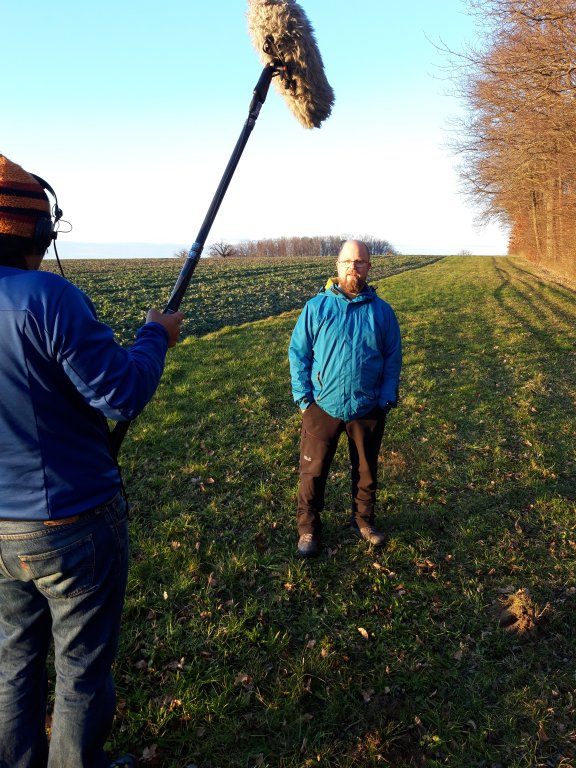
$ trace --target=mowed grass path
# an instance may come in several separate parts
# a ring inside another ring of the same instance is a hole
[[[390,416],[381,456],[380,524],[390,537],[382,551],[370,550],[349,534],[348,461],[342,442],[329,483],[323,555],[311,562],[297,558],[294,520],[300,416],[291,401],[286,350],[297,311],[187,339],[170,353],[165,377],[153,402],[132,426],[121,454],[132,510],[133,561],[116,675],[120,704],[109,751],[133,750],[149,765],[174,767],[433,766],[506,768],[576,764],[576,508],[575,405],[576,395],[576,305],[573,291],[542,279],[527,262],[509,258],[454,257],[376,282],[379,293],[395,307],[403,330],[405,360],[400,405]]]

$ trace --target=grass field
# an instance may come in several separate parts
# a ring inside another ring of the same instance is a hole
[[[279,314],[302,306],[304,301],[319,290],[335,270],[333,257],[309,259],[201,259],[195,271],[183,306],[189,318],[182,335],[202,335],[229,325],[237,325]],[[163,309],[184,262],[180,258],[138,260],[73,260],[63,262],[66,275],[91,296],[102,319],[112,325],[121,343],[130,344],[149,306]],[[396,257],[375,257],[372,271],[375,280],[437,261],[439,257],[400,256]],[[44,263],[49,270],[58,271],[53,261]]]
[[[430,263],[387,260],[374,269],[372,282],[397,311],[403,333],[404,359],[400,406],[390,415],[381,455],[380,526],[390,537],[384,549],[375,552],[349,535],[348,462],[343,443],[334,462],[328,490],[323,554],[315,561],[302,561],[296,554],[295,509],[300,415],[291,402],[286,350],[299,307],[330,275],[329,265],[295,266],[275,284],[275,265],[254,273],[226,263],[226,280],[203,291],[211,273],[197,274],[187,311],[187,337],[170,354],[164,379],[152,403],[130,429],[120,455],[132,508],[132,562],[121,648],[116,670],[119,710],[110,743],[111,755],[130,750],[150,766],[213,768],[391,767],[512,768],[576,766],[576,469],[574,408],[576,399],[576,295],[570,289],[546,280],[524,261],[508,258],[451,257]],[[122,336],[135,325],[125,307],[160,303],[135,268],[119,318],[101,291],[99,308]],[[75,262],[73,279],[98,300],[98,291]],[[270,304],[269,292],[280,296],[280,284],[291,294]],[[200,329],[213,308],[209,332]],[[166,294],[179,268],[165,280]],[[224,294],[231,302],[215,310]]]

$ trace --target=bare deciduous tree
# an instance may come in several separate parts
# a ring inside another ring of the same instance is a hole
[[[302,236],[270,238],[251,241],[245,240],[228,247],[233,249],[227,256],[239,256],[255,258],[279,258],[283,257],[294,258],[302,257],[331,256],[336,258],[344,241],[349,239],[350,235],[340,235],[338,236]],[[397,255],[397,251],[387,240],[369,235],[360,237],[366,243],[373,255]],[[213,255],[224,255],[218,249]],[[221,247],[222,242],[214,245]]]
[[[236,247],[224,241],[216,241],[209,246],[208,251],[208,255],[212,257],[227,258],[233,257],[237,255],[237,251]]]
[[[565,0],[469,0],[469,6],[488,30],[481,47],[458,54],[448,51],[457,70],[460,93],[468,108],[467,117],[460,123],[460,135],[454,142],[454,149],[462,155],[461,172],[466,192],[481,209],[486,220],[495,219],[508,226],[510,233],[509,250],[565,274],[576,274],[576,128],[573,117],[576,100],[576,1]]]

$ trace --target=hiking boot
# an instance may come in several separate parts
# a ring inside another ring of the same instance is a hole
[[[370,543],[375,547],[380,547],[384,545],[386,540],[385,535],[377,530],[373,525],[368,525],[360,528],[356,522],[352,522],[351,527],[352,533]]]
[[[300,535],[298,543],[298,553],[303,557],[314,557],[319,554],[320,542],[319,537],[311,533],[305,533]]]
[[[139,762],[135,756],[131,754],[125,754],[114,761],[110,764],[110,768],[138,768]]]

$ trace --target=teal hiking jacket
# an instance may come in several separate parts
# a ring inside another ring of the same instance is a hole
[[[293,331],[288,352],[294,401],[304,410],[313,401],[332,416],[347,421],[361,417],[377,406],[395,405],[397,401],[402,358],[400,330],[396,316],[391,306],[379,297],[372,286],[366,285],[359,295],[350,299],[339,289],[336,280],[329,280],[326,286],[304,306]]]

